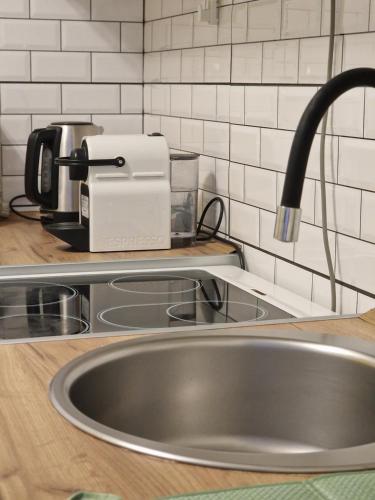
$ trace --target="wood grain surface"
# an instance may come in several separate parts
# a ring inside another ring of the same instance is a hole
[[[78,252],[74,250],[67,244],[45,231],[39,222],[29,221],[12,214],[8,219],[0,219],[0,266],[31,265],[55,263],[86,262],[100,262],[116,260],[147,259],[165,257],[173,257],[215,255],[233,253],[233,247],[218,241],[203,243],[198,243],[192,247],[182,248],[169,250],[91,253],[87,252]],[[38,216],[38,214],[31,213],[31,215]]]
[[[48,384],[59,368],[77,356],[97,347],[124,340],[124,336],[102,339],[83,339],[0,346],[0,500],[62,500],[78,490],[115,493],[127,500],[151,500],[164,496],[204,490],[229,488],[259,484],[302,480],[309,475],[280,474],[232,471],[194,466],[153,458],[122,449],[101,441],[75,428],[55,411],[48,399]],[[373,310],[363,318],[331,320],[258,327],[238,327],[239,330],[290,329],[354,336],[369,340],[375,340],[375,315]]]

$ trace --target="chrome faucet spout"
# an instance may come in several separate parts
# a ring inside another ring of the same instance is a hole
[[[288,163],[280,207],[278,207],[275,227],[274,238],[286,242],[297,241],[301,216],[300,204],[307,165],[314,137],[320,122],[328,109],[336,99],[346,92],[357,87],[375,87],[375,68],[356,68],[342,73],[328,81],[313,97],[302,115],[295,134],[290,153]]]

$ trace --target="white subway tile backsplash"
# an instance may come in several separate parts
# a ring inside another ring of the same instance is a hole
[[[74,3],[70,0],[30,0],[30,18],[49,19],[72,19],[77,20],[79,19],[86,20],[90,19],[90,0],[74,0]],[[23,4],[28,2],[26,0],[22,0]],[[14,3],[14,0],[10,0],[9,3]],[[3,17],[1,10],[0,11],[0,17]],[[15,3],[21,3],[19,0]],[[12,17],[19,17],[17,16],[9,16]],[[21,17],[27,17],[26,15]]]
[[[258,276],[273,283],[275,275],[275,258],[268,254],[255,248],[245,245],[244,250],[245,259],[247,264],[247,269],[249,272]]]
[[[143,0],[91,0],[92,6],[92,20],[117,21],[132,21],[143,22]]]
[[[120,85],[88,84],[68,84],[62,86],[62,109],[64,113],[93,113],[97,114],[120,113]]]
[[[316,87],[287,86],[287,87],[279,87],[279,97],[278,120],[278,128],[284,129],[295,130],[306,107],[316,92]]]
[[[345,35],[344,39],[343,64],[343,70],[346,70],[358,67],[371,67],[374,65],[375,55],[375,32],[369,33]]]
[[[231,162],[229,168],[229,194],[232,199],[240,201],[244,201],[244,191],[245,181],[244,172],[245,166],[241,164]]]
[[[261,158],[260,163],[261,167],[282,172],[286,171],[287,164],[291,145],[293,140],[294,134],[293,132],[275,129],[261,129]]]
[[[276,195],[277,173],[265,169],[248,166],[245,166],[245,202],[252,205],[272,211],[276,211]]]
[[[141,54],[119,53],[94,53],[92,56],[92,78],[93,82],[114,82],[125,83],[142,82],[143,59]]]
[[[214,158],[210,157],[202,156],[201,154],[199,161],[199,187],[206,190],[211,191],[215,191],[216,181],[216,167],[215,169],[216,162]]]
[[[248,6],[247,2],[241,4],[233,6],[232,17],[232,43],[241,43],[247,41],[247,30],[248,12],[247,14]]]
[[[364,137],[369,138],[375,139],[375,115],[374,111],[375,107],[375,88],[366,88],[365,93],[366,97],[365,106],[365,113],[364,132]]]
[[[27,140],[28,136],[31,132],[31,115],[0,115],[0,143],[3,145],[21,144],[25,144]]]
[[[172,18],[171,33],[171,44],[172,48],[187,48],[192,47],[193,43],[193,14],[188,14],[186,15],[180,16]]]
[[[1,84],[1,112],[7,114],[44,113],[60,113],[61,109],[61,102],[60,85],[56,84],[15,84]]]
[[[102,115],[93,115],[93,121],[99,124],[104,127],[105,134],[121,135],[124,134],[138,134],[142,133],[142,115]]]
[[[161,17],[162,15],[162,0],[145,0],[145,19],[148,20],[157,19]]]
[[[337,312],[341,314],[356,314],[357,298],[357,293],[350,289],[336,284],[336,294]],[[331,310],[331,290],[330,281],[317,275],[313,275],[313,289],[312,300],[318,304]]]
[[[248,41],[252,41],[275,40],[280,38],[281,8],[281,0],[259,0],[254,2],[249,3],[248,12],[248,33],[247,37]]]
[[[241,240],[246,243],[247,243],[259,246],[259,209],[236,201],[230,200],[230,231],[232,236]]]
[[[311,300],[312,286],[312,273],[298,267],[294,265],[279,259],[276,259],[275,274],[275,284],[293,292],[298,295],[303,297],[308,300]]]
[[[218,24],[211,24],[204,22],[200,22],[198,18],[198,14],[194,14],[193,46],[200,47],[210,45],[217,45],[218,29]]]
[[[203,121],[198,120],[182,119],[181,122],[181,148],[185,150],[194,152],[203,153]]]
[[[229,124],[223,123],[218,123],[210,121],[204,122],[204,154],[211,155],[219,158],[228,159],[229,157]]]
[[[232,123],[244,125],[244,121],[245,105],[244,107],[245,99],[245,88],[242,86],[230,86],[230,122]]]
[[[181,141],[181,134],[180,119],[178,118],[162,116],[161,119],[161,133],[165,136],[168,143],[169,147],[173,148],[180,149]]]
[[[204,48],[197,48],[195,49],[184,49],[182,52],[181,79],[182,82],[204,82]]]
[[[151,90],[152,96],[152,112],[156,114],[164,115],[168,115],[170,111],[170,89],[169,85],[153,85]]]
[[[324,248],[321,228],[308,224],[302,222],[300,228],[299,238],[295,245],[295,262],[296,262],[316,271],[323,273],[328,274],[328,270]],[[335,236],[333,232],[328,232],[329,245],[331,249],[333,264],[335,263]]]
[[[145,22],[144,25],[143,42],[144,48],[144,52],[150,52],[152,49],[152,22]]]
[[[230,136],[231,160],[235,162],[242,163],[254,166],[259,166],[260,160],[260,128],[235,125],[231,125],[230,131],[231,135]]]
[[[299,65],[299,75],[298,82],[304,84],[325,83],[327,78],[328,51],[329,41],[329,37],[318,37],[314,38],[306,38],[300,40]],[[336,36],[334,46],[334,59],[333,74],[335,75],[341,72],[342,58],[342,51],[343,37],[339,36]]]
[[[226,85],[217,85],[217,121],[229,121],[230,117],[230,86]]]
[[[210,120],[216,120],[216,87],[209,85],[194,85],[192,89],[192,117]]]
[[[2,164],[3,166],[2,171],[3,175],[24,175],[25,162],[26,154],[26,146],[19,145],[15,146],[2,146]]]
[[[349,33],[365,31],[368,29],[370,0],[336,0],[336,8],[335,31],[337,33]],[[331,5],[331,0],[322,0],[323,5],[322,28],[322,34],[329,34],[330,27]]]
[[[182,0],[162,0],[162,16],[165,17],[170,16],[174,16],[178,15],[182,13]]]
[[[29,52],[21,51],[0,51],[0,80],[5,81],[26,81],[30,80],[30,56]]]
[[[275,86],[245,86],[245,124],[250,125],[264,127],[269,127],[273,128],[277,127],[278,94],[278,88]]]
[[[263,66],[262,83],[297,83],[298,75],[298,62],[299,40],[281,40],[283,41],[269,42],[265,42],[263,46]]]
[[[9,18],[27,18],[29,15],[29,0],[2,0],[0,7],[0,17]]]
[[[369,26],[369,30],[371,31],[375,31],[375,1],[373,0],[371,0],[370,15]]]
[[[357,302],[357,311],[355,311],[359,314],[362,314],[367,312],[375,307],[375,300],[372,298],[363,294],[358,293]]]
[[[361,220],[361,239],[363,239],[375,243],[375,226],[374,222],[375,204],[375,193],[371,192],[363,191],[362,194]]]
[[[69,82],[88,82],[91,78],[91,62],[89,53],[75,53],[53,52],[34,52],[31,54],[32,74],[32,81]]]
[[[116,52],[120,51],[120,24],[111,22],[74,21],[62,21],[61,27],[62,45],[62,50],[69,51],[91,51]]]
[[[227,6],[220,9],[219,12],[218,38],[218,44],[230,44],[232,37],[232,6]]]
[[[54,122],[65,121],[91,121],[91,115],[89,114],[43,114],[41,115],[37,114],[33,114],[31,118],[32,118],[32,130],[39,128],[47,127],[49,125]],[[95,125],[101,126],[100,121]]]
[[[148,115],[144,115],[144,133],[147,134],[159,132],[160,134],[161,126],[161,117],[159,116]]]
[[[171,114],[176,116],[185,117],[191,117],[192,111],[192,93],[190,85],[171,85]]]
[[[359,137],[363,137],[364,115],[364,88],[354,88],[344,94],[332,105],[328,114],[328,118],[327,129],[328,133],[332,133],[338,135],[343,135]]]
[[[242,44],[233,46],[232,55],[232,83],[258,83],[261,81],[262,63],[262,44],[258,43],[253,43],[251,44]]]
[[[131,23],[127,22],[121,24],[121,52],[143,52],[143,24],[139,23]]]
[[[282,38],[293,38],[313,36],[317,36],[320,34],[321,18],[321,0],[282,0],[282,19],[281,34]]]
[[[216,159],[216,168],[215,172],[216,172],[215,178],[216,182],[215,191],[220,195],[227,197],[229,196],[229,162],[226,160]]]
[[[224,206],[224,214],[222,222],[219,228],[219,235],[223,236],[228,233],[229,229],[229,224],[228,220],[229,216],[229,201],[227,197],[218,196],[222,199]],[[218,204],[216,204],[212,211],[210,210],[207,214],[207,223],[211,228],[215,227],[218,219],[219,213],[220,208]],[[203,192],[202,195],[202,199],[203,207],[207,205],[214,197],[217,197],[217,195],[213,193]]]
[[[179,82],[181,78],[181,50],[172,50],[174,51],[161,52],[161,80],[164,82]]]
[[[195,12],[198,8],[199,0],[183,0],[183,12]]]
[[[152,51],[165,50],[171,48],[171,19],[171,18],[158,20],[153,23],[152,32]]]
[[[161,77],[161,54],[159,53],[144,54],[144,82],[151,82],[160,81]]]
[[[143,110],[142,102],[143,100],[143,89],[141,85],[121,85],[121,112],[125,114],[130,113],[135,113],[142,114]],[[151,87],[150,92],[151,94]]]
[[[337,182],[338,156],[338,137],[327,135],[325,141],[325,179],[330,182]],[[321,136],[317,133],[314,138],[310,153],[306,175],[311,178],[316,179],[320,179],[320,146]]]
[[[338,183],[364,189],[373,190],[375,186],[375,171],[374,167],[375,147],[375,141],[360,139],[342,137],[339,141],[339,154]]]
[[[11,50],[60,50],[60,23],[56,21],[34,20],[14,19],[0,19],[0,49]]]
[[[222,45],[224,46],[208,47],[205,50],[205,59],[204,76],[205,82],[221,82],[221,83],[230,81],[230,65],[231,47],[228,45]]]

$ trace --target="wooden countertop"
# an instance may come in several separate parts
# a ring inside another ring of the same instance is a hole
[[[75,357],[89,350],[124,339],[117,337],[102,339],[83,339],[0,346],[0,500],[62,500],[78,490],[115,493],[127,500],[151,500],[164,496],[204,490],[237,487],[259,484],[303,480],[308,475],[300,475],[231,471],[188,465],[150,457],[119,448],[95,438],[75,428],[56,412],[48,400],[48,384],[58,369]],[[375,341],[375,311],[360,318],[306,322],[278,325],[273,328],[301,330],[352,336]],[[273,329],[268,325],[263,327],[252,327],[251,330]],[[237,327],[241,330],[249,330],[249,327]]]
[[[45,231],[40,223],[26,220],[13,214],[7,219],[0,219],[0,266],[30,265],[81,262],[101,262],[113,260],[123,260],[146,259],[165,257],[176,257],[218,255],[233,253],[233,248],[229,245],[216,241],[204,243],[198,243],[193,247],[168,250],[152,251],[110,252],[99,253],[79,252],[75,251],[67,244]]]

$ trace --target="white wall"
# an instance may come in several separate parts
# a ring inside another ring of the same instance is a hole
[[[272,238],[276,207],[280,199],[290,146],[301,113],[310,99],[325,80],[328,44],[329,0],[285,0],[221,1],[219,27],[198,24],[195,0],[146,0],[145,47],[145,83],[144,98],[146,131],[162,130],[176,149],[201,152],[200,185],[203,204],[217,193],[224,199],[227,211],[223,232],[244,244],[249,270],[329,307],[329,284],[317,272],[327,275],[321,232],[319,169],[319,135],[313,146],[303,198],[303,221],[299,241],[295,245],[278,243]],[[349,92],[336,103],[330,121],[327,155],[328,200],[330,239],[338,279],[375,295],[375,89],[360,89]],[[338,0],[335,73],[358,66],[375,66],[375,0]],[[338,286],[340,311],[349,313],[366,309],[375,302],[351,289]]]
[[[137,133],[142,131],[143,29],[143,0],[0,0],[0,134],[3,186],[5,194],[4,205],[13,196],[24,193],[23,178],[27,138],[32,129],[45,126],[53,121],[74,119],[91,120],[104,127],[106,133],[126,132]]]

